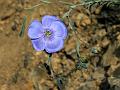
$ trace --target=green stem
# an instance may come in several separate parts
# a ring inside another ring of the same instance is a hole
[[[51,54],[47,54],[49,55],[48,58],[48,64],[50,68],[52,78],[55,79],[54,71],[53,70],[51,61],[52,59],[51,60],[52,56],[52,53],[49,53]]]
[[[49,55],[48,60],[48,64],[50,68],[51,74],[51,75],[53,79],[56,83],[56,84],[59,89],[60,90],[62,90],[62,88],[61,84],[57,78],[54,74],[54,69],[53,71],[51,60],[52,54],[47,54]]]

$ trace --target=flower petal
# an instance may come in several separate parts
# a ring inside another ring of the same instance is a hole
[[[34,48],[36,51],[40,51],[45,49],[45,43],[43,38],[37,38],[39,39],[34,39],[32,40],[32,44]]]
[[[28,36],[32,39],[38,38],[41,37],[42,33],[43,35],[44,30],[42,24],[39,22],[41,21],[36,20],[32,21],[32,22],[29,27],[28,32]]]
[[[64,40],[67,36],[67,29],[63,22],[59,21],[56,21],[52,23],[50,28],[54,31],[55,35],[55,36],[60,37],[62,37]]]
[[[64,40],[62,38],[56,37],[54,39],[47,41],[46,42],[46,47],[45,48],[46,52],[51,53],[56,52],[62,49],[64,45]]]
[[[47,16],[43,16],[42,20],[42,24],[45,25],[43,26],[47,28],[50,27],[51,23],[55,21],[59,20],[56,16],[52,16],[46,15]]]

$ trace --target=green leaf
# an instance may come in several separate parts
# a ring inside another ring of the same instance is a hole
[[[27,17],[25,16],[24,16],[22,24],[21,30],[19,34],[20,37],[22,37],[24,33],[25,29],[26,21]]]

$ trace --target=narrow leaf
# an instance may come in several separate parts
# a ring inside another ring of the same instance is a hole
[[[19,34],[20,37],[22,37],[24,33],[26,22],[26,18],[27,20],[26,16],[24,16],[22,24],[21,30]]]

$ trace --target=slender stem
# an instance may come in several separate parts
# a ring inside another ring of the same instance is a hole
[[[63,1],[58,1],[61,3],[68,5],[73,5],[75,4]]]
[[[25,8],[24,9],[26,10],[33,9],[44,4],[40,3],[38,4],[37,4],[31,7]],[[40,0],[41,2],[49,4],[50,2],[51,4],[51,2],[44,0]]]
[[[50,66],[51,75],[54,81],[55,81],[58,88],[58,90],[63,90],[61,84],[60,82],[59,84],[57,77],[55,77],[53,68],[52,67],[51,59],[52,55],[53,54],[49,54],[48,60],[49,68]]]
[[[31,7],[25,8],[23,9],[28,10],[33,9],[43,4],[40,3]]]
[[[50,53],[48,57],[48,64],[50,68],[51,71],[51,75],[53,79],[55,79],[54,72],[52,66],[51,60],[52,56],[52,53]]]

